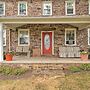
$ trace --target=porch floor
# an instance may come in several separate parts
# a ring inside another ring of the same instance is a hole
[[[90,63],[90,60],[83,61],[79,58],[65,58],[51,57],[31,57],[29,58],[25,56],[14,56],[13,61],[5,61],[5,60],[1,63]]]

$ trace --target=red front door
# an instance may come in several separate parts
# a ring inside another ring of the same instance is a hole
[[[42,32],[42,54],[45,55],[52,55],[52,32]]]

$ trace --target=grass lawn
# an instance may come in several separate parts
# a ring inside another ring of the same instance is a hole
[[[90,71],[84,71],[82,72],[74,73],[67,75],[66,75],[63,77],[58,76],[60,75],[56,76],[50,76],[52,77],[48,76],[44,76],[46,75],[42,76],[37,76],[33,75],[27,78],[23,78],[14,80],[0,80],[0,90],[90,90]]]

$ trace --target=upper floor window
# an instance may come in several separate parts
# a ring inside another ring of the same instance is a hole
[[[70,29],[65,29],[65,45],[76,45],[76,29],[72,28]]]
[[[5,2],[0,2],[0,16],[5,15]]]
[[[18,45],[21,46],[28,46],[29,44],[29,30],[27,29],[20,29],[22,30],[18,30]]]
[[[65,2],[66,14],[67,15],[74,15],[75,13],[75,0],[68,0]]]
[[[18,15],[23,16],[27,15],[27,2],[21,1],[19,2],[18,3]]]
[[[43,15],[52,15],[52,2],[50,1],[44,1],[43,4]]]

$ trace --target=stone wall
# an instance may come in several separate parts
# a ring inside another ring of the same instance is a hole
[[[12,50],[16,51],[16,49],[18,46],[18,30],[21,29],[29,29],[30,31],[29,36],[30,34],[30,46],[28,47],[32,47],[32,49],[36,48],[41,49],[41,31],[54,31],[54,50],[55,56],[58,56],[58,51],[60,46],[65,46],[65,28],[77,28],[72,26],[71,25],[65,24],[25,24],[27,25],[23,25],[19,27],[16,28],[18,29],[14,29],[13,31],[13,28],[10,32],[10,36],[11,34],[10,39],[11,43],[10,44]],[[80,30],[77,29],[76,34],[76,46],[78,46],[83,49],[87,50],[89,48],[88,41],[88,32],[87,28],[84,28],[86,29]],[[9,48],[9,30],[7,30],[7,44],[5,48],[4,46],[4,48],[6,52]]]
[[[36,16],[34,17],[38,16],[36,17],[42,16],[42,4],[43,0],[32,0],[32,2],[31,4],[31,0],[0,0],[1,1],[5,1],[6,5],[6,12],[5,10],[6,14],[5,16],[18,16],[18,1],[27,1],[28,5],[28,15],[26,15],[31,17],[34,16],[32,17]],[[53,15],[51,16],[61,16],[65,15],[65,1],[67,0],[52,0],[52,6],[53,4],[52,9],[52,13]],[[75,3],[76,9],[76,15],[88,15],[88,13],[89,9],[88,11],[89,7],[88,0],[75,0],[76,5]]]
[[[30,31],[29,36],[30,34],[30,46],[28,47],[32,47],[32,49],[36,48],[41,49],[41,31],[54,31],[54,52],[56,57],[58,54],[58,48],[61,46],[65,46],[65,28],[69,28],[73,27],[73,26],[65,24],[27,24],[25,25],[24,25],[20,27],[19,27],[15,30],[11,30],[10,33],[11,37],[10,40],[11,38],[10,42],[11,40],[10,46],[11,44],[11,49],[16,51],[16,49],[18,46],[18,30],[21,29],[29,29]],[[8,44],[7,45],[8,47]]]
[[[89,47],[88,42],[88,29],[87,28],[82,30],[77,31],[77,39],[76,37],[77,41],[77,44],[81,49],[88,50]]]

